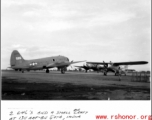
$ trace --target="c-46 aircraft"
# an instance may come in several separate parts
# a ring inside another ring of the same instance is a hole
[[[104,75],[106,76],[109,71],[114,72],[116,77],[116,75],[118,75],[125,74],[126,76],[126,72],[125,69],[126,69],[128,65],[140,65],[149,63],[146,61],[139,61],[125,62],[118,62],[112,63],[111,61],[106,63],[107,62],[102,61],[104,62],[87,62],[85,63],[90,64],[98,66],[99,65],[103,65],[104,69]],[[120,67],[122,66],[126,66],[124,68]],[[109,65],[111,66],[108,66]]]
[[[68,66],[75,63],[83,62],[85,61],[81,61],[73,62],[74,61],[69,62],[69,59],[67,57],[63,56],[55,56],[43,58],[30,60],[24,60],[23,58],[17,50],[14,50],[11,55],[10,63],[11,67],[8,67],[14,69],[16,71],[22,71],[22,74],[26,69],[27,71],[34,70],[39,70],[46,69],[46,73],[49,73],[49,68],[57,67],[60,71],[61,69],[61,73],[64,74]]]

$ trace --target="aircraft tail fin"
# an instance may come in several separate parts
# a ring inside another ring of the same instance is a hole
[[[23,63],[24,61],[24,59],[23,58],[17,50],[14,50],[11,55],[10,64],[11,66],[15,66]]]

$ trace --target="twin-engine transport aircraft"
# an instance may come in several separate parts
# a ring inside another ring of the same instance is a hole
[[[14,50],[11,55],[10,63],[11,67],[8,67],[14,69],[16,71],[22,71],[22,74],[26,69],[27,71],[34,70],[39,70],[46,69],[46,73],[49,73],[49,68],[57,67],[60,71],[61,69],[61,73],[64,74],[67,69],[68,66],[75,63],[83,62],[85,61],[81,61],[73,62],[74,61],[69,62],[69,59],[67,57],[63,56],[55,56],[44,58],[29,60],[24,60],[23,58],[17,50]]]
[[[126,72],[125,69],[127,69],[128,65],[140,65],[149,63],[146,61],[139,61],[125,62],[118,62],[112,63],[111,61],[108,63],[107,63],[103,61],[104,62],[86,62],[87,64],[91,64],[96,66],[97,68],[99,64],[100,65],[103,65],[104,69],[104,72],[103,70],[105,77],[109,71],[110,71],[115,73],[115,77],[117,75],[125,74],[126,76]],[[121,66],[125,66],[126,67],[121,67]]]

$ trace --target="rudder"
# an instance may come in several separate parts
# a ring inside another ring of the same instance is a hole
[[[24,63],[24,59],[23,58],[17,50],[14,50],[11,55],[10,64],[12,66],[18,65],[22,63],[23,61]]]

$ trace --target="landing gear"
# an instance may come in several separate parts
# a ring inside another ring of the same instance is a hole
[[[107,76],[107,72],[104,72],[104,76]]]
[[[49,71],[50,70],[46,69],[46,73],[49,73]]]
[[[87,69],[85,72],[87,73]]]
[[[62,68],[61,69],[61,73],[64,74],[67,69],[66,67]]]
[[[65,72],[65,70],[63,69],[61,69],[61,73],[64,74]]]

